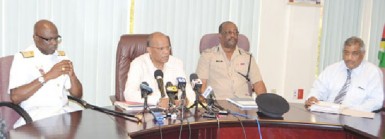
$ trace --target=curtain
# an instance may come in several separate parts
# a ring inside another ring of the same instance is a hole
[[[196,0],[192,1],[188,0],[137,0],[135,3],[134,33],[151,33],[156,31],[160,31],[171,37],[170,38],[172,47],[173,55],[184,61],[186,72],[186,74],[195,73],[196,68],[199,57],[199,43],[202,36],[209,33],[218,33],[218,28],[221,23],[225,21],[233,21],[238,27],[241,34],[245,34],[249,39],[251,47],[251,53],[253,53],[254,57],[257,57],[257,48],[259,10],[259,1],[251,0],[231,1],[233,0]]]
[[[55,23],[63,40],[58,49],[64,50],[70,59],[73,61],[75,72],[83,85],[83,98],[91,104],[106,105],[110,105],[109,96],[114,93],[115,57],[117,44],[121,35],[127,32],[127,20],[128,8],[127,6],[129,1],[125,0],[67,0],[63,1],[45,0],[4,0],[0,1],[1,11],[0,28],[1,26],[0,47],[0,56],[12,55],[26,48],[30,45],[34,43],[32,38],[33,32],[33,26],[35,22],[41,19],[47,19]]]
[[[249,39],[251,44],[251,51],[256,58],[259,28],[259,0],[244,0],[240,1],[226,0],[212,0],[208,1],[202,0],[96,0],[63,0],[59,1],[53,0],[0,0],[0,9],[0,56],[12,55],[24,49],[33,43],[33,24],[40,19],[47,19],[53,21],[56,25],[63,40],[58,49],[64,50],[74,64],[75,71],[83,85],[83,99],[92,104],[100,106],[112,105],[108,97],[115,92],[115,59],[117,45],[121,35],[131,33],[138,34],[151,33],[156,31],[160,31],[170,36],[173,51],[173,55],[181,59],[184,63],[187,76],[195,71],[199,56],[199,42],[201,37],[205,34],[218,32],[218,27],[221,22],[230,20],[237,24],[241,33],[246,35]]]
[[[360,37],[361,23],[362,0],[325,0],[324,6],[323,23],[320,50],[320,61],[319,66],[320,72],[329,65],[338,61],[342,60],[342,54],[343,44],[346,39],[352,36],[356,36]]]
[[[381,39],[382,37],[383,29],[385,25],[385,1],[383,0],[373,0],[371,19],[370,38],[368,45],[369,49],[367,52],[368,57],[368,61],[373,62],[371,63],[378,64],[379,62],[378,57],[378,53],[380,46]]]

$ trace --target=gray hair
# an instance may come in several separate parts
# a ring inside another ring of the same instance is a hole
[[[362,52],[365,52],[365,45],[362,39],[358,37],[354,36],[353,36],[349,38],[344,42],[344,48],[348,46],[357,45],[357,43],[360,47],[360,51]]]

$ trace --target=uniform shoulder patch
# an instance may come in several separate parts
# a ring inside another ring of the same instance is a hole
[[[65,56],[65,52],[63,51],[57,51],[59,56]]]
[[[34,51],[21,51],[20,53],[22,54],[24,58],[30,58],[34,57]]]

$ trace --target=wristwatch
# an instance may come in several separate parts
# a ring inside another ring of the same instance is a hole
[[[43,76],[40,76],[38,79],[39,82],[43,85],[44,85],[45,81]]]

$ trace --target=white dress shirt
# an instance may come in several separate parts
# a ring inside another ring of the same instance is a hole
[[[71,88],[70,80],[68,75],[63,75],[48,81],[38,90],[30,97],[26,100],[21,102],[20,105],[31,117],[33,121],[43,119],[51,116],[73,111],[68,105],[68,100],[67,96],[69,93],[67,89]],[[43,75],[40,71],[47,73],[55,64],[65,59],[69,59],[65,56],[59,56],[57,52],[51,55],[45,55],[41,53],[35,45],[33,45],[28,47],[25,51],[33,51],[35,56],[28,58],[24,58],[21,53],[16,53],[12,64],[10,72],[9,90],[29,83]],[[14,125],[14,128],[25,124],[24,120],[20,118]]]
[[[372,111],[381,108],[384,97],[383,88],[383,76],[381,70],[375,65],[366,61],[362,61],[360,65],[352,70],[351,77],[351,83],[348,89],[348,91],[342,103],[344,105],[354,109],[365,111]],[[313,96],[321,101],[334,102],[335,98],[338,94],[345,82],[347,77],[347,68],[343,60],[339,62],[329,66],[320,74],[318,78],[314,83],[308,98]]]
[[[149,53],[146,53],[134,59],[131,64],[129,70],[126,84],[124,94],[126,102],[127,101],[144,103],[144,99],[141,96],[140,84],[143,82],[147,82],[154,92],[148,96],[148,104],[156,105],[161,97],[161,93],[160,92],[155,78],[154,77],[154,73],[157,69],[151,61]],[[189,100],[191,104],[195,99],[195,94],[192,89],[185,74],[182,61],[170,55],[168,62],[166,62],[163,68],[163,77],[164,87],[167,82],[171,82],[173,85],[177,85],[176,77],[181,77],[185,78],[187,82],[186,85],[186,96]],[[181,91],[179,91],[178,95],[181,96]],[[167,98],[166,91],[165,93]]]

